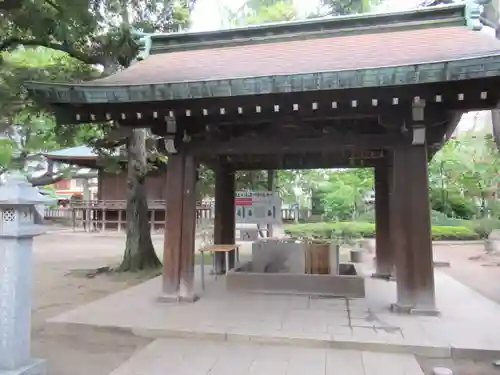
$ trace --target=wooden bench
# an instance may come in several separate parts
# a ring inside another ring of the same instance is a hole
[[[210,253],[214,254],[217,253],[225,253],[225,261],[226,265],[225,270],[226,275],[230,268],[230,253],[234,254],[235,263],[239,262],[239,249],[240,245],[233,244],[225,245],[211,245],[197,250],[202,254],[201,259],[201,272],[202,290],[205,290],[205,286],[204,263],[204,253]]]

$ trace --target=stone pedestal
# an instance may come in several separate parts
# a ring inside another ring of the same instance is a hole
[[[35,204],[47,203],[47,199],[40,195],[36,189],[29,184],[23,176],[16,174],[9,177],[7,183],[0,188],[0,375],[41,375],[46,373],[44,361],[30,358],[30,346],[32,279],[32,257],[33,237],[43,233],[43,228],[39,225],[34,224],[36,215]]]

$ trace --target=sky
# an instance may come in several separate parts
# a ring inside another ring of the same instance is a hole
[[[228,7],[234,10],[239,8],[245,1],[243,0],[198,0],[192,15],[192,22],[191,31],[207,31],[220,29],[224,15],[222,10]],[[378,10],[383,11],[392,11],[415,8],[416,6],[422,0],[385,0]],[[307,14],[315,10],[320,0],[294,0],[296,8],[300,14]]]

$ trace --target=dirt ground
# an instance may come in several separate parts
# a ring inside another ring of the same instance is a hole
[[[135,352],[148,344],[150,340],[130,335],[101,331],[96,331],[91,334],[80,334],[51,329],[44,324],[47,319],[77,306],[105,296],[136,284],[152,276],[151,274],[126,275],[114,274],[105,274],[90,278],[86,276],[88,270],[103,266],[114,266],[120,263],[125,239],[120,236],[100,236],[62,232],[42,236],[36,239],[34,254],[35,285],[34,290],[32,350],[34,356],[48,359],[48,375],[107,375]],[[476,260],[468,259],[483,254],[483,245],[437,245],[435,249],[436,259],[450,262],[452,267],[440,269],[466,285],[500,304],[500,267],[490,266],[500,261],[500,257],[481,258]],[[453,369],[455,375],[500,375],[500,369],[494,368],[491,360],[483,361],[456,361],[419,358],[419,362],[426,373],[431,375],[433,366],[444,366]],[[154,236],[154,243],[158,250],[162,247],[162,236]]]
[[[135,350],[141,349],[151,341],[146,339],[123,334],[97,331],[90,335],[77,335],[76,333],[56,332],[45,325],[45,320],[77,306],[105,296],[141,282],[152,275],[144,274],[135,275],[103,274],[93,278],[86,277],[87,270],[107,265],[114,266],[120,263],[124,244],[124,237],[96,237],[83,234],[75,235],[70,234],[46,235],[36,239],[34,250],[34,300],[32,316],[33,325],[32,334],[32,346],[33,356],[48,359],[48,375],[107,375],[133,354]],[[155,240],[155,246],[161,247],[161,238]]]

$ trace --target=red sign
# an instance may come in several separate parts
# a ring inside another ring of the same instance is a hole
[[[253,204],[253,200],[250,196],[250,198],[244,197],[246,198],[239,197],[237,198],[235,198],[235,205],[238,206],[252,206]]]

